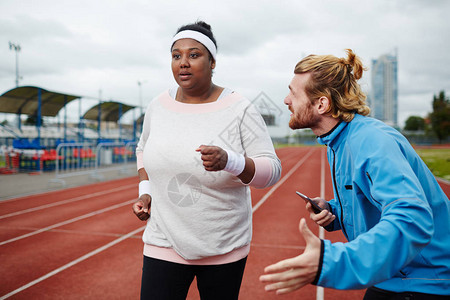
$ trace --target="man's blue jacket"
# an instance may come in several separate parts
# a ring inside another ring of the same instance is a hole
[[[328,202],[336,219],[325,228],[329,231],[341,229],[349,242],[345,243],[332,243],[327,240],[322,241],[321,265],[314,284],[339,289],[359,289],[372,286],[391,291],[400,292],[407,291],[446,295],[450,295],[450,202],[433,175],[406,139],[395,129],[377,120],[356,114],[352,121],[340,123],[326,135],[318,137],[319,143],[327,145],[327,155],[330,166],[334,190],[334,199]]]

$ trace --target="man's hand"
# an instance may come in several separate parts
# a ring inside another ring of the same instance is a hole
[[[309,202],[305,200],[306,204],[306,208],[310,214],[310,218],[318,225],[324,227],[328,225],[334,221],[336,216],[332,214],[329,210],[329,206],[326,200],[317,197],[311,199],[316,202],[317,205],[323,209],[320,213],[316,214],[314,212],[312,206]]]
[[[284,260],[269,266],[264,269],[265,274],[260,277],[261,282],[266,283],[265,290],[268,291],[274,291],[278,294],[286,294],[301,288],[302,287],[313,282],[318,271],[321,247],[321,240],[310,231],[306,224],[306,220],[302,218],[299,225],[299,229],[306,242],[306,247],[303,253],[296,257]]]
[[[219,171],[224,169],[227,164],[228,156],[227,152],[221,148],[217,146],[211,146],[201,145],[195,150],[201,153],[201,158],[203,162],[203,165],[207,171]]]
[[[147,220],[150,216],[150,212],[151,202],[152,199],[150,195],[146,194],[142,194],[144,195],[141,195],[137,202],[133,204],[133,211],[138,218],[143,221]]]

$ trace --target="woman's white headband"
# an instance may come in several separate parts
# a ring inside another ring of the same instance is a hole
[[[194,39],[204,45],[209,51],[214,59],[215,61],[216,59],[216,54],[217,50],[215,45],[211,39],[207,36],[203,34],[200,32],[192,30],[183,30],[174,36],[172,41],[172,45],[178,40],[186,38]]]

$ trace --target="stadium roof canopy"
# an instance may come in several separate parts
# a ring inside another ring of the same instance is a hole
[[[40,96],[41,112],[41,116],[49,116],[53,117],[57,115],[60,110],[68,103],[78,98],[81,98],[81,96],[67,94],[45,90],[45,89],[33,86],[24,86],[20,87],[17,87],[6,92],[0,96],[0,112],[5,113],[23,114],[32,116],[38,114],[39,102],[39,98]]]
[[[103,121],[116,122],[122,117],[124,113],[131,109],[136,107],[128,105],[118,102],[112,101],[104,102],[100,104],[94,106],[91,108],[84,114],[83,118],[89,120],[98,120],[99,114],[100,114],[100,120]],[[99,105],[100,105],[100,113],[99,111]]]

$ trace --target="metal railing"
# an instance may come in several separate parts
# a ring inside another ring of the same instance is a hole
[[[64,186],[66,185],[64,178],[82,175],[89,175],[90,179],[103,180],[104,176],[101,173],[109,171],[113,171],[117,170],[121,173],[127,173],[131,170],[129,164],[135,161],[135,152],[136,142],[107,142],[95,145],[88,143],[62,143],[58,145],[56,149],[55,178],[51,179],[48,183],[58,183]]]

